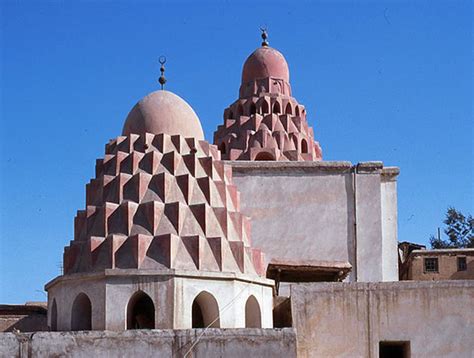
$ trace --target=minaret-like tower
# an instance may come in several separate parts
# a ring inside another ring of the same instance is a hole
[[[214,143],[219,147],[223,160],[238,160],[317,161],[322,160],[322,151],[319,143],[314,140],[314,134],[306,119],[306,110],[292,95],[289,80],[289,70],[287,62],[280,52],[270,47],[267,40],[268,36],[266,30],[262,29],[262,46],[253,52],[246,60],[243,67],[239,98],[224,111],[224,124],[219,126],[214,134]]]

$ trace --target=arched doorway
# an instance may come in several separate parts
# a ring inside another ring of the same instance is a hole
[[[292,110],[291,103],[288,103],[285,110],[285,114],[289,114],[290,115],[292,114]]]
[[[88,296],[84,293],[80,293],[75,299],[73,303],[72,309],[71,320],[71,330],[74,331],[87,330],[91,330],[92,314],[92,309],[91,302]]]
[[[254,159],[256,161],[273,161],[275,160],[274,156],[270,153],[266,152],[261,152],[257,154]]]
[[[127,329],[155,329],[155,309],[154,304],[152,300],[147,294],[142,291],[138,291],[131,297],[127,306]]]
[[[57,331],[57,306],[56,301],[54,298],[51,307],[50,326],[50,330],[53,331]]]
[[[192,328],[207,328],[205,327],[220,328],[220,323],[219,308],[216,299],[209,293],[203,290],[194,300],[192,306]]]
[[[257,300],[252,294],[248,299],[245,306],[245,327],[248,328],[261,328],[261,313],[258,301]]]

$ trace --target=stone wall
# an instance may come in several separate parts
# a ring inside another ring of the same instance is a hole
[[[294,285],[291,289],[291,297],[293,326],[298,333],[298,357],[365,357],[374,358],[379,356],[379,341],[409,342],[412,357],[473,357],[474,351],[474,281],[402,282],[388,283],[327,283]]]
[[[292,260],[316,260],[349,262],[353,267],[348,280],[370,282],[398,280],[397,234],[397,195],[396,178],[399,172],[398,168],[384,168],[381,162],[360,163],[354,166],[348,162],[260,162],[232,161],[234,182],[241,194],[241,211],[252,218],[252,244],[264,251],[267,261],[274,257]]]
[[[0,333],[0,357],[58,357],[62,356],[82,358],[97,357],[162,357],[179,358],[184,357],[189,351],[188,358],[222,357],[236,358],[249,357],[296,357],[296,339],[294,329],[229,329],[187,330],[142,330],[118,332],[102,331],[76,332],[41,332],[26,334]]]

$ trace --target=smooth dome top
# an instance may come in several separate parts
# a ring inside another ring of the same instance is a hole
[[[253,52],[247,59],[244,64],[242,74],[242,84],[262,78],[272,77],[282,79],[287,82],[289,82],[289,70],[288,65],[283,55],[277,50],[267,46],[262,46]]]
[[[189,104],[180,97],[170,91],[159,90],[149,94],[139,101],[132,109],[128,115],[123,128],[123,135],[148,133],[157,134],[163,133],[171,135],[181,135],[184,137],[193,137],[200,140],[205,139],[199,118]]]

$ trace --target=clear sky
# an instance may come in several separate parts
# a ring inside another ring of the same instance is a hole
[[[322,147],[325,160],[348,160],[354,162],[376,160],[401,168],[398,184],[399,240],[425,243],[441,224],[447,207],[451,205],[465,212],[473,212],[473,7],[471,1],[327,1],[215,2],[99,1],[33,1],[2,1],[1,6],[0,219],[0,303],[21,303],[34,300],[45,300],[44,284],[59,274],[63,248],[73,237],[73,220],[76,211],[85,206],[85,185],[94,175],[95,159],[103,157],[105,143],[120,134],[125,117],[137,100],[158,87],[159,65],[158,56],[167,55],[167,88],[183,97],[194,108],[201,120],[208,140],[212,141],[213,132],[222,121],[223,109],[237,98],[242,65],[247,56],[260,44],[259,26],[268,26],[270,45],[280,50],[289,62],[293,96],[307,108],[308,118]]]

